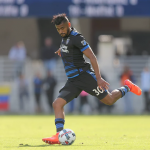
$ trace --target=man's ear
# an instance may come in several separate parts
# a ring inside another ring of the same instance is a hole
[[[68,23],[69,27],[71,27],[71,23],[69,21]]]

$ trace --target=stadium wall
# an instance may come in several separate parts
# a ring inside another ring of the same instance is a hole
[[[0,42],[1,40],[0,49],[0,55],[7,55],[11,47],[17,42],[21,40],[24,42],[27,49],[27,53],[30,55],[34,55],[34,51],[37,51],[38,47],[39,39],[39,33],[37,23],[35,18],[25,18],[27,19],[16,18],[10,19],[11,18],[7,19],[0,19]]]

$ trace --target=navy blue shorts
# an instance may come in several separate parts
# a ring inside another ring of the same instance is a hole
[[[84,72],[78,76],[74,78],[70,79],[68,79],[64,87],[59,91],[59,96],[57,97],[62,98],[67,101],[67,103],[74,99],[75,98],[79,97],[78,96],[83,90],[88,93],[96,97],[100,100],[104,98],[108,94],[107,90],[103,91],[105,90],[100,90],[97,84],[97,82],[96,77],[94,72],[90,70],[88,70]]]

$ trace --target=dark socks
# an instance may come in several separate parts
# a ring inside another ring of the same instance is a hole
[[[61,132],[59,131],[63,130],[65,120],[61,118],[57,118],[56,120],[55,118],[55,123],[57,132]]]
[[[126,93],[130,91],[129,87],[125,85],[125,86],[119,88],[117,89],[121,92],[122,96],[123,97]]]

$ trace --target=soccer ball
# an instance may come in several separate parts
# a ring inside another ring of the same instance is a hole
[[[63,145],[72,145],[76,138],[76,136],[74,132],[75,131],[73,131],[70,129],[62,129],[64,130],[60,131],[58,138],[59,138],[59,142]]]

